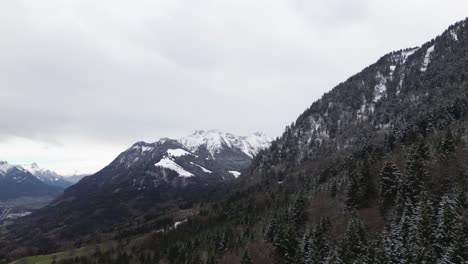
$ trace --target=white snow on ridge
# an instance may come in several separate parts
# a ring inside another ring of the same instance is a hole
[[[434,50],[435,46],[433,45],[427,49],[422,65],[420,69],[420,71],[425,72],[427,69],[428,64],[429,66],[430,61],[430,57],[432,53]]]
[[[39,167],[35,162],[29,165],[12,165],[5,161],[0,161],[0,176],[2,175],[4,176],[10,169],[15,168],[19,170],[24,172],[28,172],[36,178],[42,182],[48,184],[59,181],[64,178],[53,171]],[[19,183],[24,180],[28,177],[22,176],[18,177],[16,176],[12,178]]]
[[[41,173],[45,173],[49,172],[48,170],[41,168],[35,163],[33,163],[29,165],[21,165],[21,166],[32,174],[35,175]]]
[[[234,176],[236,178],[237,178],[242,174],[240,172],[236,171],[227,171]]]
[[[401,52],[401,64],[404,64],[408,58],[409,57],[414,54],[418,49],[419,51],[419,47],[418,47],[404,51]]]
[[[189,136],[179,139],[180,143],[193,152],[198,150],[202,146],[206,147],[206,148],[213,158],[215,154],[220,152],[225,146],[232,147],[231,141],[235,140],[235,136],[231,135],[231,134],[219,132],[215,130],[204,131],[202,130],[197,130],[195,133]]]
[[[56,182],[54,181],[59,181],[62,177],[53,171],[39,167],[37,163],[33,163],[29,165],[21,165],[22,168],[28,171],[38,179],[46,183],[50,181]]]
[[[188,221],[187,220],[187,219],[184,220],[175,222],[173,228],[175,229],[180,225]]]
[[[258,132],[256,132],[244,138],[243,143],[242,151],[249,156],[253,158],[260,150],[268,148],[270,146],[272,139],[265,135],[265,134]]]
[[[9,164],[8,162],[4,161],[0,161],[0,173],[1,175],[5,175],[7,171],[13,167],[15,166]]]
[[[153,147],[146,146],[142,146],[141,149],[142,152],[145,152],[153,150]]]
[[[207,173],[211,173],[209,174],[213,173],[213,172],[207,169],[202,166],[192,162],[190,162],[191,164],[196,166],[200,168],[203,172]]]
[[[179,174],[180,177],[190,177],[194,176],[193,174],[189,172],[184,169],[169,157],[165,157],[155,164],[155,166],[160,167],[174,171]]]
[[[132,149],[139,150],[141,153],[150,151],[154,149],[154,147],[147,143],[140,142],[135,144],[129,149]]]
[[[180,149],[168,149],[167,152],[168,155],[174,157],[178,157],[187,155],[191,155],[191,153],[185,150],[178,148]]]
[[[237,149],[250,157],[252,157],[257,154],[260,150],[269,146],[272,140],[264,134],[258,132],[248,136],[236,136],[232,134],[218,131],[216,130],[207,130],[209,131],[198,130],[192,135],[179,139],[179,142],[192,152],[196,151],[202,146],[206,148],[213,158],[218,153],[225,147]]]

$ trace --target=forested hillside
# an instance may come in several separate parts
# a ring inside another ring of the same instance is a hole
[[[281,263],[294,264],[327,263],[466,263],[468,259],[468,202],[467,198],[468,126],[468,26],[464,20],[452,26],[441,35],[419,47],[393,52],[382,57],[375,63],[337,86],[313,104],[273,142],[270,148],[258,154],[248,172],[226,193],[213,195],[221,198],[206,200],[197,208],[196,213],[170,228],[115,237],[115,248],[103,251],[97,250],[91,256],[58,261],[61,263]]]

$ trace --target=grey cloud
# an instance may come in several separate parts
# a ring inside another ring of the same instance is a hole
[[[405,1],[393,1],[391,5],[369,0],[297,1],[276,0],[270,1],[22,1],[5,1],[0,4],[0,84],[1,104],[0,141],[15,136],[52,142],[85,138],[119,144],[140,140],[155,140],[161,136],[177,137],[198,129],[216,128],[242,134],[260,129],[273,136],[279,135],[285,126],[323,93],[387,52],[423,42],[450,24],[462,18],[468,4],[458,1],[448,8],[444,1],[416,1],[412,5]],[[420,12],[403,9],[407,5],[411,8],[423,3],[427,9]],[[444,17],[434,18],[439,6],[445,6]]]

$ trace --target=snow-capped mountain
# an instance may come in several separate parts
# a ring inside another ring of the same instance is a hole
[[[10,169],[14,167],[14,166],[5,161],[0,161],[0,176],[5,176],[6,174]]]
[[[62,192],[62,188],[55,186],[48,185],[37,178],[28,171],[21,166],[17,165],[12,165],[5,161],[0,161],[0,200],[5,200],[18,198],[28,196],[26,197],[49,196],[53,197],[58,195]]]
[[[262,149],[267,148],[272,140],[272,139],[260,132],[256,132],[248,136],[238,136],[228,133],[215,130],[209,130],[207,131],[199,130],[192,134],[178,140],[185,147],[194,153],[206,150],[209,152],[212,158],[221,153],[226,148],[239,151],[252,158],[254,156]]]
[[[72,185],[73,183],[65,178],[65,177],[59,175],[55,172],[48,169],[42,168],[36,163],[33,163],[29,165],[21,165],[21,168],[22,167],[28,171],[37,178],[43,182],[50,185],[55,186],[66,188]]]
[[[257,132],[248,136],[238,136],[228,133],[215,130],[209,130],[207,131],[199,130],[190,135],[177,140],[163,138],[154,143],[138,142],[133,145],[116,158],[116,160],[110,165],[122,166],[126,169],[136,167],[140,164],[148,162],[153,162],[154,166],[175,172],[182,177],[190,177],[199,174],[214,174],[220,176],[221,180],[231,179],[238,176],[243,169],[247,168],[253,158],[261,149],[265,149],[270,145],[271,139],[263,133]],[[183,166],[181,164],[186,160],[193,160]]]
[[[198,131],[191,135],[178,140],[163,138],[153,143],[137,142],[121,153],[107,166],[95,174],[86,177],[65,190],[63,195],[54,201],[49,207],[52,212],[61,212],[55,217],[60,218],[67,215],[74,224],[80,221],[86,221],[96,226],[103,224],[118,223],[123,219],[130,218],[144,214],[167,203],[172,204],[182,204],[199,199],[211,193],[215,190],[235,180],[251,163],[255,154],[263,148],[269,146],[269,138],[261,133],[256,133],[250,136],[241,137],[226,133],[213,130],[207,131]],[[92,208],[93,219],[101,219],[89,221],[90,217],[89,213],[81,208]],[[111,212],[119,212],[118,218]]]

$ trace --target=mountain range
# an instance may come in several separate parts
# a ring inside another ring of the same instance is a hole
[[[59,195],[65,187],[71,185],[61,177],[51,171],[40,169],[37,164],[33,164],[30,166],[26,166],[12,165],[5,161],[0,161],[0,200],[4,200],[15,199],[23,197],[55,197]]]
[[[79,242],[118,241],[111,249],[82,259],[77,263],[286,263],[290,264],[321,263],[466,263],[468,259],[468,180],[466,175],[468,148],[468,19],[451,26],[442,34],[420,46],[391,52],[337,86],[313,103],[266,150],[248,146],[269,145],[262,135],[238,140],[228,134],[201,131],[181,140],[163,139],[154,143],[137,143],[117,157],[109,166],[69,188],[54,203],[11,226],[0,238],[0,252],[11,259],[25,254],[38,254],[71,248]]]
[[[41,223],[41,228],[49,229],[50,234],[71,238],[86,238],[89,233],[100,231],[106,233],[117,229],[122,231],[130,222],[145,217],[147,226],[157,225],[179,208],[188,208],[203,198],[209,197],[213,191],[222,188],[237,178],[250,164],[254,156],[261,150],[269,146],[271,139],[262,133],[257,132],[249,136],[239,136],[215,130],[199,131],[178,140],[163,138],[153,143],[137,142],[119,155],[107,166],[95,174],[84,178],[74,185],[66,189],[63,194],[47,206],[33,213],[32,217],[26,217],[17,223]]]
[[[22,165],[20,166],[29,172],[37,178],[43,182],[49,185],[56,186],[64,188],[66,188],[72,185],[73,183],[67,178],[63,176],[58,175],[57,173],[48,169],[41,168],[37,163],[33,163],[29,165]]]

